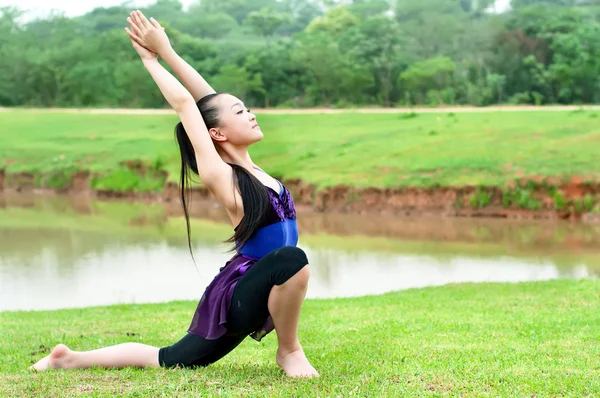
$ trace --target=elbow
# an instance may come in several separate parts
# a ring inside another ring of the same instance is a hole
[[[191,95],[190,96],[186,96],[173,100],[171,104],[172,107],[176,113],[180,114],[186,110],[192,109],[196,109],[197,107],[196,103]]]

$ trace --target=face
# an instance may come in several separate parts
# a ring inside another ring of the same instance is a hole
[[[215,99],[219,104],[219,112],[220,126],[211,131],[211,134],[216,141],[225,141],[237,146],[246,146],[259,141],[263,139],[263,134],[256,120],[256,116],[247,109],[241,100],[232,95],[224,94],[219,96]]]

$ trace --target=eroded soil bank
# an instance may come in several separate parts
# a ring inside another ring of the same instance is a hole
[[[561,178],[522,177],[503,187],[487,186],[440,187],[424,188],[412,187],[390,188],[362,188],[347,186],[337,186],[318,190],[314,185],[298,180],[280,178],[292,193],[297,206],[320,213],[324,212],[405,216],[459,217],[485,217],[519,219],[565,219],[591,221],[600,221],[600,183],[590,178],[577,177]],[[107,189],[93,189],[91,182],[94,177],[89,172],[79,171],[72,173],[68,179],[63,178],[59,186],[48,184],[52,176],[29,173],[7,173],[0,168],[0,191],[9,190],[14,193],[33,194],[49,194],[56,193],[110,199],[147,200],[179,204],[179,189],[177,184],[165,181],[161,190],[152,192],[119,191]],[[190,193],[191,200],[213,200],[212,196],[208,190],[202,187],[193,187]],[[151,171],[138,170],[145,175]],[[158,172],[159,177],[164,179],[165,175]]]

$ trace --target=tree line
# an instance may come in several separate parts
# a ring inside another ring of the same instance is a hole
[[[154,4],[140,9],[148,16],[152,16],[164,26],[176,51],[205,76],[217,91],[230,92],[243,98],[252,107],[319,107],[440,105],[547,104],[597,103],[600,99],[600,0],[512,0],[511,9],[503,13],[494,12],[494,0],[198,0],[186,10],[178,0],[157,0]],[[23,11],[13,7],[0,8],[0,106],[85,107],[163,107],[166,103],[138,59],[123,29],[131,8],[125,3],[121,6],[98,8],[81,16],[71,18],[55,13],[33,20],[26,19]]]

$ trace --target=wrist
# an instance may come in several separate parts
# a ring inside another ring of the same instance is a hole
[[[173,49],[171,45],[167,46],[159,52],[159,56],[168,63],[171,60],[178,56],[177,55],[174,49]]]
[[[145,67],[147,68],[152,67],[158,64],[159,64],[158,59],[156,58],[142,58],[142,61]]]
[[[154,57],[152,58],[142,58],[142,63],[143,61],[144,65],[150,65],[157,64],[158,62],[158,58]]]

